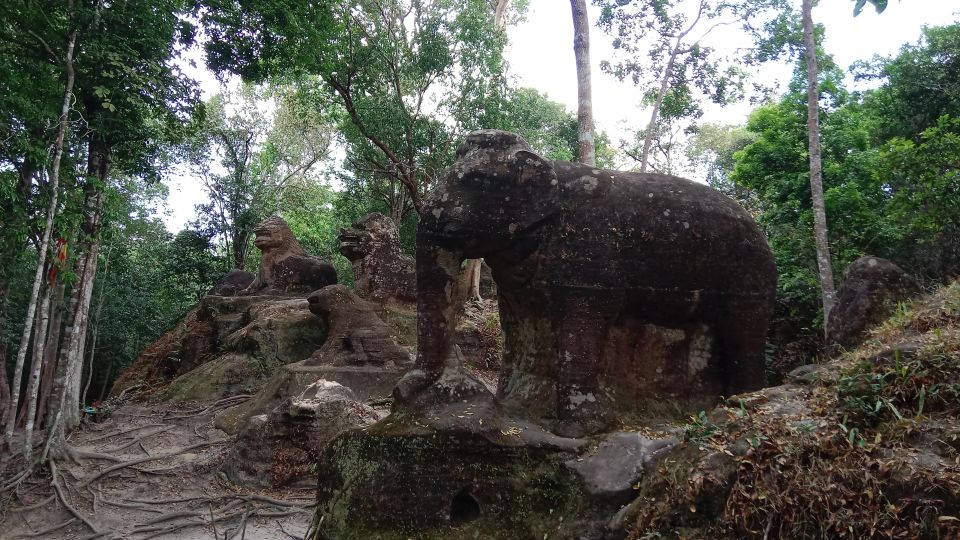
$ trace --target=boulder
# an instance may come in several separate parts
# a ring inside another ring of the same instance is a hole
[[[614,505],[625,505],[635,498],[635,486],[679,441],[674,437],[652,438],[637,432],[616,432],[608,435],[590,452],[567,462],[567,466],[575,471],[581,478],[587,495],[596,503],[606,503]]]
[[[312,487],[316,484],[310,467],[331,440],[344,431],[371,424],[380,418],[376,411],[360,402],[350,389],[338,383],[320,379],[307,386],[300,394],[285,400],[267,414],[252,416],[240,431],[222,470],[231,481],[253,487],[274,487],[282,485],[294,485],[300,487]]]
[[[854,348],[860,344],[869,329],[887,319],[899,303],[917,295],[922,291],[916,281],[891,261],[882,258],[869,256],[859,258],[848,266],[844,271],[842,284],[837,294],[836,301],[829,316],[826,335],[828,345],[835,350]]]
[[[256,276],[252,273],[237,269],[232,269],[206,294],[221,296],[234,296],[249,287],[255,280]]]

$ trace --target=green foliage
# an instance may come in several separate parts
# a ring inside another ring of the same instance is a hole
[[[194,172],[204,184],[210,202],[197,205],[198,225],[208,237],[220,237],[228,262],[234,268],[252,268],[250,254],[255,226],[264,219],[281,211],[281,202],[288,191],[310,191],[320,180],[319,164],[326,156],[330,138],[328,120],[314,108],[304,96],[288,88],[267,89],[244,85],[235,92],[226,91],[211,98],[206,105],[205,114],[198,120],[194,136],[183,148]],[[268,114],[267,103],[272,97],[276,103],[276,110]]]
[[[682,426],[685,441],[689,441],[701,446],[705,444],[720,432],[720,427],[713,423],[708,417],[705,411],[700,411],[698,414],[690,416],[689,421]]]
[[[919,133],[919,142],[896,137],[880,149],[881,172],[879,176],[884,182],[884,187],[892,192],[889,214],[899,227],[902,240],[898,246],[904,254],[910,256],[912,270],[930,278],[960,274],[960,182],[960,119],[944,115],[935,124]]]
[[[917,141],[920,134],[937,123],[937,119],[946,114],[960,119],[960,24],[955,23],[947,26],[924,28],[918,44],[904,45],[896,56],[891,58],[874,57],[873,61],[856,64],[855,71],[857,79],[883,82],[882,86],[865,96],[865,103],[873,112],[873,120],[876,124],[872,134],[874,143],[879,144],[896,137]]]
[[[960,25],[927,29],[921,45],[905,47],[895,59],[877,60],[873,68],[883,79],[882,86],[863,95],[849,94],[841,85],[842,74],[824,57],[821,78],[823,178],[834,265],[838,272],[858,256],[869,254],[891,258],[907,270],[931,280],[941,280],[960,272],[960,246],[957,239],[960,184],[957,171],[960,166],[960,125],[949,112],[956,111],[957,94],[949,84],[960,49]],[[819,316],[817,274],[812,236],[812,216],[807,174],[805,93],[799,68],[788,92],[781,100],[758,107],[745,125],[750,143],[733,153],[733,167],[725,157],[729,141],[719,137],[694,139],[702,144],[691,151],[693,156],[707,156],[709,165],[724,172],[736,189],[725,188],[751,207],[768,236],[777,261],[779,277],[778,292],[780,317],[801,328],[815,329]],[[944,93],[923,89],[930,80],[943,85]],[[940,117],[930,117],[931,110],[943,113]]]
[[[402,224],[430,189],[436,176],[453,160],[453,141],[466,131],[482,127],[495,127],[503,94],[502,53],[506,34],[493,26],[493,11],[484,0],[407,2],[403,0],[339,2],[293,6],[280,2],[263,0],[243,3],[208,2],[203,21],[212,28],[207,47],[213,69],[236,73],[252,80],[295,79],[304,91],[314,96],[316,107],[330,107],[328,92],[334,91],[340,115],[339,130],[348,147],[343,184],[355,197],[385,205],[394,221]],[[317,24],[288,25],[291,16]],[[263,23],[250,28],[250,16]]]
[[[337,271],[338,282],[349,286],[354,283],[351,262],[339,253],[339,228],[347,226],[363,215],[356,212],[350,212],[343,204],[346,197],[344,193],[333,191],[329,185],[322,183],[311,183],[294,190],[287,190],[280,202],[280,214],[288,223],[293,233],[307,252],[331,262]]]
[[[711,33],[718,28],[728,26],[737,28],[756,42],[767,39],[770,33],[778,29],[774,22],[782,19],[791,12],[789,3],[781,0],[756,0],[733,2],[722,0],[645,0],[636,2],[594,0],[602,9],[597,24],[604,32],[613,37],[614,59],[601,61],[601,69],[623,80],[631,80],[642,89],[644,105],[653,105],[662,97],[662,102],[654,120],[654,132],[663,162],[655,168],[669,172],[672,167],[672,154],[676,146],[672,141],[684,127],[688,128],[704,113],[701,104],[705,101],[721,104],[736,102],[744,97],[744,89],[748,74],[744,67],[773,57],[774,55],[728,58],[706,44]],[[647,134],[647,125],[636,133],[627,154],[639,161],[643,161],[640,150],[644,145]],[[656,161],[656,153],[648,161]]]
[[[854,12],[854,16],[858,16],[862,11],[868,2],[873,5],[877,13],[882,13],[886,8],[888,4],[888,0],[855,0]]]

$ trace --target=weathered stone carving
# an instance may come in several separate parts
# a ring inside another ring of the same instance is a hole
[[[260,267],[255,281],[242,294],[259,294],[263,292],[282,293],[306,293],[337,282],[336,270],[329,263],[316,257],[309,256],[302,248],[285,221],[279,217],[271,217],[259,224],[255,230],[256,237],[254,243],[262,252]]]
[[[917,282],[894,263],[883,258],[867,256],[859,258],[848,266],[844,271],[842,284],[837,294],[836,302],[828,318],[827,335],[827,342],[835,348],[854,348],[860,344],[867,330],[887,319],[896,307],[897,303],[908,299],[919,294],[921,290]]]
[[[407,374],[394,391],[400,406],[416,408],[437,397],[476,393],[476,384],[467,384],[462,393],[448,387],[457,378],[443,373],[460,370],[452,348],[457,307],[456,284],[463,259],[483,257],[490,266],[497,284],[504,339],[504,366],[496,399],[507,411],[550,423],[558,434],[579,435],[608,429],[617,419],[615,406],[639,399],[702,398],[754,389],[764,385],[764,339],[774,300],[776,273],[772,254],[754,219],[734,202],[707,186],[667,175],[613,172],[565,162],[550,162],[535,154],[518,135],[498,131],[474,131],[457,151],[457,160],[426,202],[417,233],[418,351],[415,369]]]
[[[402,252],[398,228],[391,219],[379,213],[371,213],[354,223],[352,227],[342,229],[339,237],[341,253],[351,261],[353,268],[355,290],[359,296],[373,301],[382,302],[392,299],[413,303],[416,299],[416,280],[414,260]]]
[[[308,299],[310,311],[323,320],[328,329],[327,338],[323,346],[305,361],[306,365],[357,366],[371,366],[398,369],[407,367],[410,363],[409,354],[395,343],[390,334],[390,329],[377,315],[369,304],[358,297],[346,287],[342,285],[332,285],[314,292]]]

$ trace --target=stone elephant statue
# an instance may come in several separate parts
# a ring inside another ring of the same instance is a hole
[[[456,284],[462,260],[483,257],[490,266],[499,292],[499,308],[504,337],[503,366],[495,401],[507,411],[537,419],[561,435],[578,436],[611,428],[624,406],[650,400],[715,397],[760,388],[765,382],[765,336],[774,304],[776,269],[767,241],[750,215],[734,202],[710,187],[673,176],[610,171],[540,157],[515,133],[487,130],[471,133],[458,150],[456,160],[425,203],[416,238],[418,305],[418,346],[416,364],[394,391],[401,407],[440,379],[445,370],[456,369],[457,357],[452,347],[459,302]]]

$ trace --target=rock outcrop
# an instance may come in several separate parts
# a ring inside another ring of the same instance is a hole
[[[380,418],[376,411],[359,401],[350,389],[338,383],[320,379],[311,384],[298,394],[286,399],[268,413],[251,417],[242,428],[222,469],[233,482],[260,487],[274,487],[282,485],[296,485],[311,488],[316,484],[309,467],[318,459],[318,455],[335,436],[347,430],[372,424]]]
[[[355,289],[357,294],[363,298],[381,303],[393,300],[404,302],[416,302],[416,277],[414,260],[402,252],[398,228],[391,219],[379,213],[371,213],[354,223],[352,227],[341,229],[339,238],[340,244],[340,252],[352,262]]]
[[[327,397],[336,384],[336,395],[340,396],[349,391],[349,399],[335,400],[325,405],[324,412],[317,421],[327,421],[339,406],[358,412],[356,403],[373,400],[383,402],[411,362],[408,352],[396,344],[390,334],[390,329],[377,315],[368,302],[359,298],[343,285],[332,285],[311,293],[308,299],[310,310],[327,330],[326,342],[305,360],[283,366],[250,400],[220,413],[216,419],[216,426],[238,437],[237,462],[227,464],[228,473],[234,481],[254,485],[264,485],[266,468],[275,468],[278,461],[304,460],[309,455],[313,461],[322,452],[327,443],[338,431],[323,432],[324,436],[309,436],[303,440],[303,432],[314,433],[319,427],[303,428],[302,415],[290,411],[291,396],[301,396],[291,403],[302,402],[321,385]],[[299,466],[287,468],[282,482],[307,482],[307,470]],[[298,451],[290,448],[289,437],[303,441]],[[336,418],[332,426],[348,427]],[[368,418],[370,413],[364,405],[361,416]],[[281,482],[276,473],[272,473],[272,483]],[[346,418],[354,419],[349,410],[345,412]],[[288,456],[282,459],[270,456]]]
[[[164,397],[175,400],[206,399],[256,391],[273,375],[277,367],[306,359],[325,342],[326,325],[309,312],[306,293],[336,282],[336,274],[331,265],[305,253],[282,218],[270,218],[257,226],[255,243],[263,252],[258,276],[238,270],[231,270],[174,329],[146,348],[136,360],[115,380],[111,394],[115,395],[132,386],[143,386],[153,392],[164,386]]]
[[[255,281],[256,276],[252,273],[237,269],[232,269],[206,294],[218,296],[235,296],[249,287]]]
[[[136,360],[115,380],[111,394],[115,395],[132,386],[141,385],[162,391],[164,397],[175,400],[208,399],[255,391],[264,384],[279,366],[305,360],[326,341],[326,329],[322,321],[311,314],[306,299],[254,296],[207,296],[174,330],[146,348]]]
[[[327,262],[307,254],[300,245],[285,221],[279,217],[271,217],[259,224],[255,229],[256,237],[254,243],[262,252],[260,267],[255,281],[241,293],[249,295],[256,294],[273,294],[306,293],[338,282],[335,269]]]
[[[888,318],[898,304],[919,294],[921,290],[917,282],[893,262],[882,258],[869,256],[857,259],[844,270],[843,280],[828,320],[827,343],[835,349],[842,348],[851,349],[859,345],[867,330]]]

